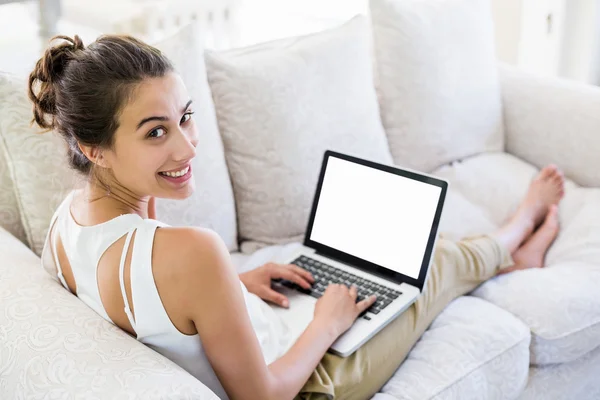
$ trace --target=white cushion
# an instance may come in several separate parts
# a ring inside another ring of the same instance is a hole
[[[502,65],[500,69],[506,137],[506,151],[540,167],[549,163],[557,163],[562,167],[566,175],[582,186],[600,187],[600,158],[597,153],[600,148],[600,87],[569,80],[538,76],[522,71],[510,66]]]
[[[205,73],[201,43],[195,25],[191,25],[156,46],[164,51],[181,73],[190,94],[197,104],[195,119],[201,138],[194,164],[194,173],[196,181],[196,192],[189,198],[183,201],[167,201],[159,199],[157,206],[158,219],[173,225],[196,225],[212,228],[221,235],[230,250],[237,249],[237,235],[235,207],[232,191]],[[11,164],[11,171],[29,244],[36,254],[40,255],[51,217],[58,205],[77,182],[83,179],[68,167],[63,140],[56,132],[42,134],[29,124],[32,117],[32,106],[26,95],[26,80],[0,72],[0,132],[5,145],[5,155]]]
[[[241,49],[218,53],[208,51],[206,59],[208,74],[236,199],[240,238],[267,243],[280,243],[298,239],[305,229],[324,151],[329,149],[352,154],[387,163],[392,162],[379,115],[377,100],[373,82],[368,24],[365,17],[358,17],[338,28],[311,35],[281,40]]]
[[[1,367],[0,394],[5,399],[66,398],[76,395],[100,399],[135,398],[153,399],[176,398],[191,398],[205,400],[218,400],[217,396],[191,375],[164,357],[147,347],[104,319],[67,291],[40,267],[40,259],[23,244],[0,227],[0,277],[0,363]]]
[[[487,151],[503,150],[503,135],[501,98],[494,47],[493,28],[489,0],[370,0],[378,82],[382,118],[394,160],[397,164],[429,172],[442,164],[467,156]]]
[[[535,364],[558,363],[572,361],[600,346],[600,242],[600,189],[582,188],[567,180],[565,196],[559,208],[561,232],[546,255],[546,268],[515,272],[492,279],[480,287],[474,294],[512,313],[526,323],[532,331],[531,362]],[[435,174],[451,181],[450,191],[471,204],[473,216],[480,217],[461,220],[458,212],[468,213],[466,206],[456,211],[452,203],[447,203],[444,212],[442,230],[456,237],[463,232],[475,233],[473,228],[464,224],[472,224],[483,231],[477,233],[489,233],[502,224],[514,211],[524,196],[531,180],[537,172],[536,168],[508,154],[498,153],[478,156],[436,170]]]
[[[491,280],[475,291],[474,295],[480,297],[509,311],[526,323],[532,331],[531,356],[532,364],[541,365],[574,361],[600,346],[600,263],[593,265],[584,262],[572,261],[553,261],[550,257],[547,267],[539,270],[528,270],[509,274]],[[600,233],[600,229],[596,229],[596,236]]]
[[[519,400],[537,400],[541,399],[564,400],[596,400],[600,399],[600,358],[600,346],[597,349],[586,355],[572,362],[530,368],[528,384],[521,396],[520,395]]]
[[[529,364],[529,350],[530,334],[528,328],[519,320],[505,311],[491,304],[473,297],[460,297],[454,301],[439,315],[410,352],[407,358],[381,390],[382,394],[387,394],[393,398],[406,400],[443,399],[490,399],[515,399],[527,383]],[[376,399],[388,398],[376,395]]]
[[[45,235],[49,227],[51,216],[68,191],[75,185],[77,176],[67,166],[66,148],[60,136],[55,131],[44,134],[35,126],[29,125],[33,116],[32,106],[26,95],[26,80],[0,72],[0,133],[5,144],[3,156],[8,160],[11,175],[29,247],[39,256],[43,247]]]
[[[0,212],[0,226],[9,232],[25,244],[26,240],[25,231],[21,221],[14,185],[12,181],[7,158],[5,157],[4,144],[1,131],[2,127],[0,123]],[[0,98],[4,97],[2,85],[0,87]]]

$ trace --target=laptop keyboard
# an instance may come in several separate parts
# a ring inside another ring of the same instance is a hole
[[[311,288],[305,289],[298,285],[290,281],[284,280],[274,280],[285,286],[317,298],[322,296],[327,286],[332,283],[343,284],[349,286],[353,285],[357,287],[358,291],[357,302],[362,300],[371,295],[375,295],[377,298],[376,302],[366,311],[377,314],[403,293],[336,268],[332,266],[305,256],[301,256],[291,262],[294,264],[310,272],[315,280]]]

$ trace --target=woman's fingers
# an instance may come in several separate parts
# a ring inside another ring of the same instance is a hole
[[[273,270],[272,274],[272,278],[282,278],[295,283],[304,288],[309,289],[311,285],[303,276],[297,273],[293,270],[289,268],[283,267],[278,267]]]
[[[375,295],[372,295],[357,303],[358,313],[360,314],[374,304],[377,299]]]
[[[306,279],[306,280],[310,282],[314,282],[314,279],[311,273],[300,267],[296,265],[292,264],[288,264],[286,268],[289,268]]]
[[[349,293],[351,297],[355,300],[356,300],[358,291],[356,286],[354,285],[352,285],[349,290]]]
[[[289,303],[288,299],[282,294],[270,288],[264,287],[257,295],[264,300],[266,300],[279,305],[286,308],[288,307]]]

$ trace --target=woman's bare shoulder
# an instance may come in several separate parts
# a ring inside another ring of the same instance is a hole
[[[208,229],[197,227],[163,227],[156,230],[152,256],[153,260],[153,264],[161,265],[167,265],[176,270],[180,269],[187,270],[191,268],[194,270],[204,264],[211,263],[220,258],[229,258],[229,253],[223,241],[217,233]]]
[[[229,252],[219,235],[210,230],[196,227],[163,227],[156,230],[152,254],[152,269],[155,282],[164,306],[171,319],[181,331],[189,334],[197,332],[193,322],[198,311],[202,304],[212,304],[206,297],[215,298],[226,292],[219,289],[228,275],[232,273],[232,269]]]

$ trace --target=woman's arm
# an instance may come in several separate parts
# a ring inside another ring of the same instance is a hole
[[[278,360],[267,366],[249,318],[238,276],[231,262],[229,254],[221,239],[212,231],[190,228],[185,228],[186,233],[175,241],[180,243],[177,258],[185,273],[179,274],[183,309],[187,310],[200,336],[207,356],[214,370],[231,399],[292,399],[300,390],[326,351],[337,337],[350,326],[358,314],[371,305],[372,301],[365,301],[355,304],[356,292],[340,285],[329,288],[317,304],[315,318],[290,350]]]

